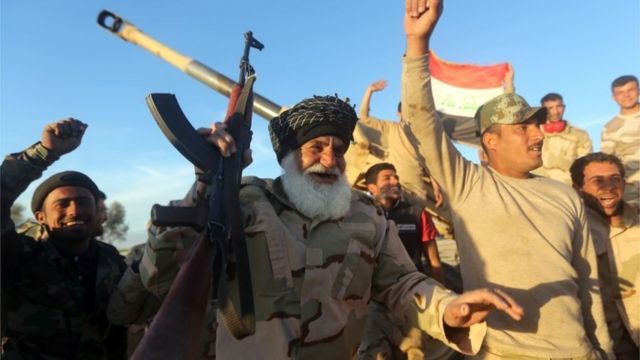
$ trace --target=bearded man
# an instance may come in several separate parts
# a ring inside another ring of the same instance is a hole
[[[396,230],[366,195],[351,190],[344,176],[345,165],[344,154],[348,147],[357,118],[353,107],[335,96],[307,98],[270,121],[269,129],[273,147],[284,173],[275,180],[246,178],[240,194],[247,247],[250,261],[256,320],[255,333],[240,340],[233,337],[223,321],[218,327],[216,353],[217,358],[272,359],[345,359],[354,357],[360,342],[370,299],[383,304],[404,324],[424,329],[427,333],[459,351],[470,353],[477,351],[484,333],[483,321],[491,309],[498,308],[514,319],[520,319],[524,313],[504,292],[481,289],[460,295],[450,292],[417,270],[403,248]],[[176,228],[153,228],[140,267],[142,281],[150,289],[167,288],[167,273],[176,273],[162,261],[172,261],[172,256],[160,254],[170,246],[177,249],[193,238]],[[235,144],[223,125],[218,123],[201,133],[225,155],[235,150]],[[235,277],[230,278],[229,288],[237,286]]]
[[[54,162],[79,146],[87,125],[75,119],[65,119],[45,126],[41,140],[22,152],[8,155],[0,168],[2,203],[1,234],[2,298],[3,359],[105,359],[124,358],[126,348],[124,328],[113,326],[107,321],[105,308],[110,295],[125,269],[124,260],[115,247],[94,239],[102,219],[97,207],[101,191],[87,175],[74,171],[65,171],[51,176],[36,188],[31,205],[37,224],[24,234],[18,233],[10,217],[10,208],[18,196]]]
[[[583,198],[587,208],[587,215],[598,258],[598,275],[601,285],[605,314],[610,335],[614,343],[614,350],[617,359],[637,359],[639,354],[640,336],[640,275],[640,221],[638,210],[623,200],[623,195],[625,188],[625,169],[621,160],[614,155],[597,152],[578,158],[570,168],[574,187]]]

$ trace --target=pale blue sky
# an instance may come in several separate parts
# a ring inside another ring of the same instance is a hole
[[[126,246],[143,241],[146,222],[151,205],[182,196],[192,181],[192,166],[178,154],[160,132],[147,109],[143,98],[151,92],[174,92],[196,128],[221,119],[227,99],[142,49],[126,42],[98,27],[95,20],[101,9],[109,9],[168,46],[235,79],[245,31],[251,30],[265,46],[264,51],[251,53],[258,76],[256,91],[280,105],[290,105],[313,94],[349,96],[357,105],[367,85],[376,79],[389,79],[389,87],[372,99],[372,114],[393,120],[400,89],[400,59],[404,49],[402,30],[403,2],[385,0],[357,1],[339,0],[313,1],[203,1],[9,0],[0,2],[0,72],[0,149],[3,154],[19,151],[38,140],[44,124],[70,115],[90,124],[82,146],[46,171],[44,177],[71,168],[90,174],[110,198],[124,203],[131,234]],[[547,91],[561,92],[567,105],[565,117],[589,132],[597,151],[603,125],[619,110],[610,97],[610,82],[622,73],[640,75],[640,1],[552,0],[526,1],[502,0],[470,1],[452,0],[445,3],[445,11],[430,45],[443,58],[451,61],[484,64],[511,61],[516,69],[516,91],[534,105]],[[268,139],[265,120],[254,119],[254,163],[244,174],[274,177],[280,173]],[[17,201],[28,206],[35,185],[31,186]]]

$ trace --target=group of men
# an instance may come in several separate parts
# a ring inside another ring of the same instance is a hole
[[[604,128],[603,153],[591,153],[591,144],[560,145],[562,155],[578,157],[568,163],[572,187],[532,172],[545,164],[547,146],[581,133],[564,122],[562,98],[551,94],[543,98],[542,107],[532,107],[513,91],[496,97],[478,108],[476,119],[487,164],[480,166],[463,158],[445,133],[434,108],[428,59],[429,40],[442,12],[442,0],[407,0],[404,27],[407,48],[403,60],[402,123],[357,128],[358,117],[350,104],[335,96],[315,96],[302,101],[270,121],[269,134],[283,174],[275,179],[246,178],[239,197],[250,264],[255,322],[253,334],[236,339],[228,316],[221,316],[215,300],[209,302],[202,339],[201,358],[311,359],[456,358],[460,353],[479,359],[637,359],[640,333],[640,264],[638,209],[623,196],[639,196],[624,178],[637,179],[640,156],[638,81],[633,77],[615,81],[612,90],[622,112]],[[69,118],[46,126],[39,142],[24,151],[6,157],[1,167],[2,255],[2,313],[3,359],[123,359],[126,355],[125,325],[148,323],[170,291],[178,270],[194,257],[189,252],[203,237],[196,229],[151,226],[147,245],[125,262],[114,247],[96,240],[103,219],[97,207],[103,194],[88,176],[71,170],[51,176],[37,187],[31,204],[38,228],[18,231],[9,216],[14,200],[55,161],[79,146],[87,125]],[[406,179],[411,196],[426,199],[429,192],[419,182],[432,182],[438,189],[431,196],[434,205],[444,199],[460,254],[460,270],[465,292],[458,293],[446,288],[447,278],[434,241],[436,234],[430,214],[404,197],[394,162],[376,163],[364,172],[364,185],[369,194],[353,189],[345,176],[349,155],[352,140],[361,131],[377,131],[382,138],[391,134],[415,165]],[[200,133],[225,156],[235,151],[234,140],[219,122]],[[179,206],[202,201],[204,184],[200,178]],[[238,288],[234,256],[229,258],[228,288]],[[147,335],[181,336],[167,328]],[[229,292],[229,302],[238,303],[237,292]],[[190,294],[210,300],[210,294]]]

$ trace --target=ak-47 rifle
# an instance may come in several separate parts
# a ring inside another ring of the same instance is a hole
[[[182,265],[174,282],[153,321],[150,328],[133,355],[132,359],[190,359],[198,356],[208,300],[216,294],[225,325],[237,339],[254,333],[255,320],[249,263],[239,202],[239,191],[243,165],[243,154],[249,147],[251,139],[251,121],[253,98],[254,71],[249,62],[249,52],[252,47],[261,50],[264,46],[248,31],[245,35],[245,45],[240,64],[240,77],[230,93],[230,99],[225,122],[229,133],[235,139],[237,151],[229,157],[221,158],[220,152],[203,138],[191,125],[183,113],[174,95],[170,94],[150,94],[146,100],[153,116],[167,138],[199,171],[198,181],[207,184],[206,200],[196,200],[195,207],[169,207],[154,205],[152,212],[152,222],[157,226],[190,226],[198,230],[204,230],[204,234],[194,246],[190,258]],[[234,303],[229,296],[225,275],[231,275],[226,262],[231,254],[237,265],[232,268],[239,285],[239,303]]]

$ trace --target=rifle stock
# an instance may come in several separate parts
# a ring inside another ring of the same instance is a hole
[[[190,258],[181,267],[171,289],[165,298],[149,329],[136,349],[131,359],[135,360],[158,359],[197,359],[204,351],[201,345],[202,331],[205,325],[205,315],[211,289],[213,272],[213,263],[216,253],[215,245],[204,234],[193,247]]]
[[[139,46],[164,60],[185,73],[226,97],[230,96],[232,88],[238,84],[226,76],[193,59],[186,56],[170,48],[146,34],[124,19],[109,11],[103,9],[98,16],[97,22],[102,27],[124,40]],[[283,107],[254,92],[253,97],[253,111],[268,121],[279,114]]]

